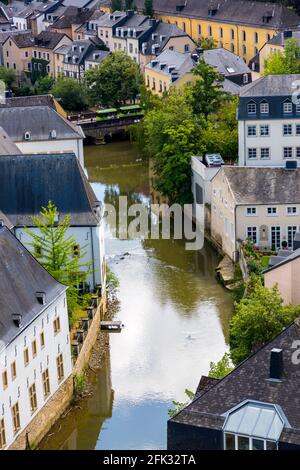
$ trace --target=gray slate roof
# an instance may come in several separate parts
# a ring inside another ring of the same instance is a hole
[[[299,82],[300,78],[300,74],[283,74],[281,75],[268,75],[264,77],[260,78],[249,84],[243,87],[241,93],[241,97],[255,97],[280,96],[290,96],[295,90],[292,83]]]
[[[6,226],[0,228],[0,344],[1,342],[0,350],[11,342],[26,329],[31,322],[33,321],[68,288],[58,282],[40,265],[23,245],[17,239]],[[46,292],[46,304],[42,305],[36,300],[36,292]],[[22,323],[20,328],[15,325],[12,319],[12,314],[18,314],[22,315]]]
[[[109,51],[95,50],[93,50],[85,57],[85,61],[100,63],[107,57],[111,54]]]
[[[53,22],[51,28],[60,29],[70,28],[73,25],[79,25],[87,22],[92,15],[93,11],[87,8],[80,7],[75,5],[72,0],[72,4],[69,4],[63,13],[63,15]],[[64,2],[65,6],[67,4]]]
[[[23,141],[25,132],[31,132],[31,140],[34,141],[50,140],[50,132],[55,129],[56,133],[56,140],[63,139],[81,139],[84,137],[81,128],[71,123],[58,114],[54,109],[47,106],[28,106],[26,107],[20,107],[0,108],[0,124],[14,142]]]
[[[154,0],[153,5],[155,13],[162,14],[170,14],[174,16],[193,18],[206,19],[212,22],[236,23],[242,25],[252,25],[258,27],[282,29],[290,27],[294,27],[298,26],[300,19],[294,12],[279,4],[264,2],[258,2],[243,0],[218,0],[215,4],[219,6],[218,10],[214,16],[210,16],[208,11],[211,4],[211,0],[188,0],[187,2],[175,0]],[[142,11],[144,7],[144,0],[135,0],[138,11]],[[272,19],[267,23],[263,23],[263,15],[270,14]],[[176,12],[176,6],[180,4],[184,5],[186,2],[186,5],[181,12]]]
[[[294,340],[300,340],[300,329],[299,320],[287,328],[274,339],[244,361],[227,376],[220,380],[173,418],[171,421],[192,426],[217,429],[221,430],[225,419],[222,415],[245,400],[253,400],[280,405],[292,428],[285,428],[279,441],[289,441],[300,444],[300,424],[299,403],[300,373],[299,365],[293,364],[291,357],[295,350],[292,346]],[[284,378],[279,382],[269,381],[270,353],[273,348],[283,349]]]
[[[20,107],[43,106],[49,106],[55,110],[56,108],[53,95],[39,95],[25,96],[5,98],[5,102],[1,103],[0,101],[0,108]]]
[[[42,207],[47,205],[50,199],[57,207],[61,216],[71,213],[71,226],[97,226],[101,216],[96,211],[97,199],[76,156],[72,153],[60,154],[7,155],[0,158],[0,208],[15,226],[32,226],[31,216],[39,214]]]
[[[275,269],[287,263],[291,262],[300,257],[300,248],[299,248],[289,255],[284,257],[285,256],[279,256],[279,254],[278,253],[278,257],[281,258],[281,261],[280,261],[266,269],[265,271],[264,269],[264,273],[266,273]],[[276,258],[275,255],[274,258]],[[283,258],[285,259],[282,259]]]
[[[0,128],[0,156],[2,155],[15,154],[21,154],[21,152],[14,142],[13,142],[1,126]]]
[[[168,66],[174,66],[173,77],[175,72],[176,74],[177,80],[182,77],[186,73],[191,71],[195,65],[195,63],[192,59],[190,53],[181,53],[174,50],[165,49],[156,59],[147,64],[147,68],[150,68],[166,75],[172,78],[172,73],[168,71]],[[161,64],[165,64],[165,65],[161,70]],[[175,82],[176,80],[172,80]]]
[[[230,77],[235,75],[247,73],[251,73],[251,71],[247,65],[242,58],[235,54],[222,48],[215,48],[217,49],[206,50],[202,53],[206,63],[218,69],[219,73],[223,74],[226,77]]]
[[[260,167],[246,167],[228,166],[224,165],[220,171],[225,175],[234,197],[237,205],[276,204],[300,204],[300,169],[288,170],[284,168]]]
[[[286,37],[285,34],[285,32],[281,32],[274,36],[269,40],[267,44],[284,46],[286,41],[287,40],[292,38],[297,40],[298,44],[300,43],[300,31],[289,31],[289,33],[291,36]]]

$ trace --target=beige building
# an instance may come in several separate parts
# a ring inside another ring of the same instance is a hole
[[[283,241],[287,241],[288,247],[292,247],[294,236],[299,229],[300,221],[300,169],[290,170],[283,168],[258,168],[227,166],[223,166],[212,180],[211,227],[211,235],[214,240],[230,258],[235,259],[238,247],[238,242],[251,238],[257,247],[280,249]]]
[[[300,249],[298,249],[279,263],[267,269],[264,273],[264,281],[265,287],[270,288],[276,285],[285,304],[291,304],[294,306],[300,305]]]
[[[285,44],[287,40],[292,38],[296,39],[300,46],[300,31],[293,31],[289,30],[280,33],[276,35],[271,39],[263,46],[259,52],[259,72],[263,76],[265,67],[265,62],[273,53],[284,52]]]

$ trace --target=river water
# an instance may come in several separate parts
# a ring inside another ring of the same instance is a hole
[[[219,360],[228,348],[228,324],[232,311],[232,299],[230,294],[221,287],[215,279],[214,270],[219,260],[218,256],[207,243],[199,252],[186,251],[184,242],[176,240],[119,240],[110,238],[110,227],[106,226],[106,247],[108,263],[120,280],[119,292],[120,308],[117,315],[126,326],[120,334],[110,333],[110,350],[102,369],[93,379],[93,395],[81,402],[79,407],[56,425],[48,438],[43,441],[41,449],[166,449],[168,411],[174,400],[185,401],[185,389],[195,390],[202,374],[207,374],[210,362]],[[108,203],[114,202],[119,195],[127,195],[131,201],[149,204],[150,196],[149,163],[141,158],[128,142],[120,142],[102,146],[89,146],[85,148],[85,162],[89,178],[98,197]]]

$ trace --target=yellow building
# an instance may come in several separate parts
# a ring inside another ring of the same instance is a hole
[[[234,0],[217,0],[213,2],[209,0],[195,0],[177,1],[171,0],[163,2],[159,0],[153,0],[154,16],[167,22],[176,24],[196,41],[206,38],[214,38],[218,47],[222,47],[240,56],[247,62],[256,55],[266,42],[279,32],[288,29],[296,29],[300,22],[300,18],[293,12],[280,4]],[[142,11],[144,7],[144,0],[136,0],[137,11]]]
[[[300,31],[284,31],[275,36],[267,43],[263,46],[259,53],[259,71],[262,76],[264,74],[265,62],[268,57],[275,52],[283,52],[285,47],[285,41],[292,38],[297,40],[297,41],[300,46]]]

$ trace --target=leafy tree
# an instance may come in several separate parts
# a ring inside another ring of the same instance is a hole
[[[230,355],[229,353],[225,353],[221,359],[221,360],[216,363],[212,362],[210,364],[210,370],[208,376],[208,377],[212,378],[221,379],[230,373],[233,369],[231,362]]]
[[[182,204],[192,202],[192,197],[190,187],[191,168],[190,167],[190,158],[198,149],[198,140],[199,128],[197,120],[193,115],[191,106],[186,101],[184,94],[173,90],[170,94],[164,97],[156,108],[148,112],[143,121],[143,129],[145,137],[145,148],[148,154],[153,157],[153,168],[155,173],[154,182],[154,187],[169,199],[170,203],[177,202]]]
[[[154,13],[153,6],[153,0],[145,0],[144,3],[144,14],[148,16],[153,17]]]
[[[230,339],[231,357],[234,364],[237,364],[247,358],[252,351],[260,347],[266,342],[271,340],[293,321],[299,315],[300,307],[284,306],[276,286],[271,289],[264,288],[261,278],[252,276],[247,297],[242,299],[235,307],[235,313],[230,323]]]
[[[211,37],[202,37],[198,43],[198,46],[204,50],[208,50],[212,49],[217,48],[217,43],[215,39]]]
[[[222,88],[222,82],[224,81],[224,77],[214,68],[205,62],[204,58],[200,58],[199,62],[192,72],[197,78],[193,86],[188,89],[193,110],[196,115],[202,115],[206,120],[210,113],[217,112],[221,105],[228,96]]]
[[[173,400],[172,403],[173,404],[175,408],[174,409],[170,409],[169,408],[168,413],[171,418],[175,416],[176,415],[188,405],[194,398],[195,394],[191,391],[187,389],[185,391],[186,397],[187,395],[188,401],[186,402],[180,402]]]
[[[86,109],[88,106],[87,90],[84,84],[74,79],[69,78],[59,77],[55,82],[51,90],[51,92],[56,98],[60,98],[62,102],[63,107],[68,110],[72,111],[80,111]]]
[[[125,9],[128,10],[134,10],[136,8],[135,1],[136,0],[125,0]]]
[[[53,87],[55,82],[55,79],[52,77],[48,75],[47,76],[41,77],[35,84],[35,90],[36,94],[48,94]]]
[[[4,66],[0,66],[0,80],[2,80],[5,84],[8,89],[11,89],[16,83],[16,73],[13,69],[9,69]]]
[[[122,0],[112,0],[111,7],[111,8],[113,12],[116,11],[122,11],[123,7],[123,3]]]
[[[135,100],[139,92],[139,87],[142,82],[142,78],[138,65],[128,56],[124,53],[118,51],[105,58],[99,67],[86,71],[86,81],[90,90],[91,101],[95,104],[99,104],[105,106],[118,106],[128,100]]]
[[[298,45],[298,41],[294,38],[286,39],[284,52],[278,51],[273,52],[265,61],[264,75],[275,74],[295,74],[300,73],[300,46]]]

